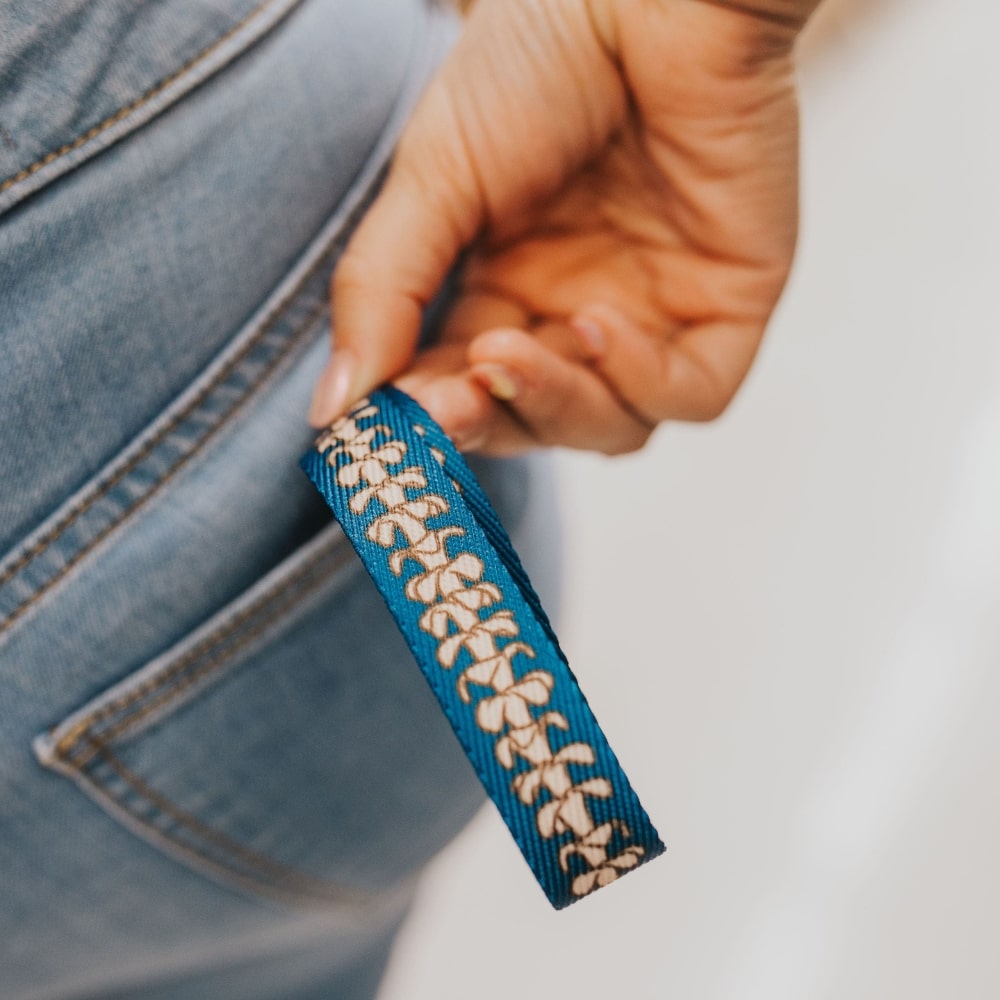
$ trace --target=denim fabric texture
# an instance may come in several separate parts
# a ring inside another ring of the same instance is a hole
[[[311,388],[326,356],[327,282],[336,256],[375,189],[407,113],[455,33],[451,19],[420,0],[273,2],[24,2],[0,8],[0,741],[0,995],[7,1000],[131,997],[295,1000],[372,997],[420,868],[478,809],[483,792],[375,590],[296,461],[313,437],[303,420]],[[531,490],[540,462],[482,462],[476,467],[542,590],[552,590],[555,539],[548,490]]]

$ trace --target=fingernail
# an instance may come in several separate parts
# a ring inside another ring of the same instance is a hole
[[[483,382],[490,393],[495,398],[505,402],[514,400],[519,394],[520,387],[516,378],[506,368],[494,365],[477,367],[474,374]]]
[[[338,417],[350,401],[348,396],[356,364],[354,357],[348,352],[342,350],[334,352],[316,385],[308,415],[308,421],[313,427],[322,428]]]
[[[480,430],[466,430],[464,431],[454,432],[450,435],[457,450],[464,452],[474,452],[479,450],[486,444],[488,437],[486,433]]]
[[[604,355],[607,347],[606,335],[602,327],[592,319],[583,316],[573,318],[570,323],[570,329],[576,336],[583,350],[588,357],[595,359]]]

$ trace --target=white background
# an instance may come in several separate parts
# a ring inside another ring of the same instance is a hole
[[[804,38],[800,73],[803,105],[803,230],[795,272],[755,370],[729,413],[710,427],[664,427],[641,454],[618,460],[564,454],[559,469],[572,546],[561,634],[580,682],[669,848],[665,857],[562,913],[552,913],[492,808],[435,863],[391,969],[383,1000],[534,1000],[538,998],[842,1000],[993,1000],[1000,995],[1000,429],[1000,7],[985,0],[833,0]]]

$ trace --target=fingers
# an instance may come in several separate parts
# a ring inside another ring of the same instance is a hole
[[[697,327],[670,338],[656,338],[610,306],[597,304],[580,311],[568,325],[548,323],[529,332],[515,327],[497,328],[426,351],[398,384],[422,403],[462,449],[504,456],[545,444],[619,454],[641,448],[658,422],[669,419],[700,421],[714,419],[728,406],[751,363],[762,332],[753,326],[718,322]],[[483,316],[482,302],[463,311],[475,320]],[[464,313],[459,308],[451,319],[461,327]]]
[[[516,454],[537,445],[523,429],[518,427],[511,414],[480,385],[470,378],[467,373],[444,372],[432,375],[414,370],[399,379],[394,383],[414,398],[431,414],[460,451],[490,454],[495,456]]]
[[[577,358],[569,357],[548,347],[544,340],[520,330],[493,330],[476,339],[469,347],[468,358],[471,377],[504,403],[520,425],[537,444],[588,449],[614,455],[636,450],[646,442],[654,427],[625,408],[606,382]]]
[[[655,337],[609,305],[593,304],[578,312],[568,324],[550,323],[537,326],[530,332],[510,325],[475,333],[484,318],[516,309],[482,296],[472,296],[458,303],[447,324],[445,342],[423,354],[398,384],[422,403],[462,449],[503,456],[546,444],[618,454],[639,449],[661,420],[705,421],[719,416],[731,400],[751,364],[763,329],[720,321],[699,326],[670,337]]]
[[[478,4],[455,47],[428,87],[402,137],[388,181],[345,251],[334,277],[332,292],[336,350],[317,387],[309,420],[318,426],[327,423],[369,389],[402,371],[412,359],[423,309],[433,297],[457,256],[482,230],[505,240],[524,227],[538,201],[557,192],[571,175],[597,152],[619,125],[628,104],[618,68],[605,50],[582,6],[499,3]]]
[[[405,368],[414,354],[424,308],[432,299],[463,246],[473,238],[480,225],[484,209],[456,130],[449,130],[452,119],[447,92],[432,84],[400,145],[396,161],[384,187],[348,245],[334,273],[332,285],[332,322],[336,347],[314,393],[308,421],[321,427],[342,413],[348,405]]]
[[[668,338],[651,335],[609,305],[593,304],[581,309],[569,323],[593,370],[601,376],[626,407],[642,419],[654,424],[663,420],[705,421],[715,419],[725,410],[749,369],[763,333],[763,325],[745,324],[722,320],[695,326]]]
[[[395,383],[422,404],[462,450],[498,456],[511,455],[542,446],[561,446],[617,454],[635,450],[647,441],[652,427],[625,409],[603,380],[576,357],[564,357],[537,335],[513,328],[488,331],[469,344],[446,344],[422,353],[416,365]]]
[[[524,326],[529,320],[523,306],[488,291],[467,289],[452,303],[438,343],[418,354],[412,367],[394,382],[397,386],[414,397],[446,431],[460,450],[510,454],[536,445],[506,408],[488,393],[482,385],[470,378],[466,357],[469,343],[484,330],[500,326]]]

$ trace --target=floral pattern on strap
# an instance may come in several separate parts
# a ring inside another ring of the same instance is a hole
[[[547,708],[557,679],[537,661],[536,650],[523,639],[513,611],[500,607],[504,595],[495,581],[487,580],[484,561],[473,552],[458,550],[466,529],[454,524],[432,527],[426,522],[450,512],[447,499],[431,491],[422,468],[404,465],[409,447],[378,420],[379,408],[366,400],[320,435],[315,446],[335,472],[336,484],[349,493],[348,506],[353,515],[366,519],[365,536],[388,552],[386,565],[397,578],[413,568],[403,587],[406,598],[424,606],[418,626],[438,642],[436,660],[444,671],[463,664],[456,678],[457,694],[472,712],[480,731],[497,737],[493,749],[498,764],[513,773],[509,790],[525,808],[534,809],[537,832],[544,839],[570,835],[557,854],[574,898],[584,896],[640,864],[646,848],[632,843],[612,854],[612,842],[629,840],[629,828],[620,818],[598,823],[592,814],[591,802],[613,797],[612,782],[599,775],[576,781],[569,769],[593,767],[598,759],[591,744],[577,740],[553,749],[550,731],[568,732],[571,724],[562,713]],[[445,459],[438,449],[430,450],[442,467]]]

